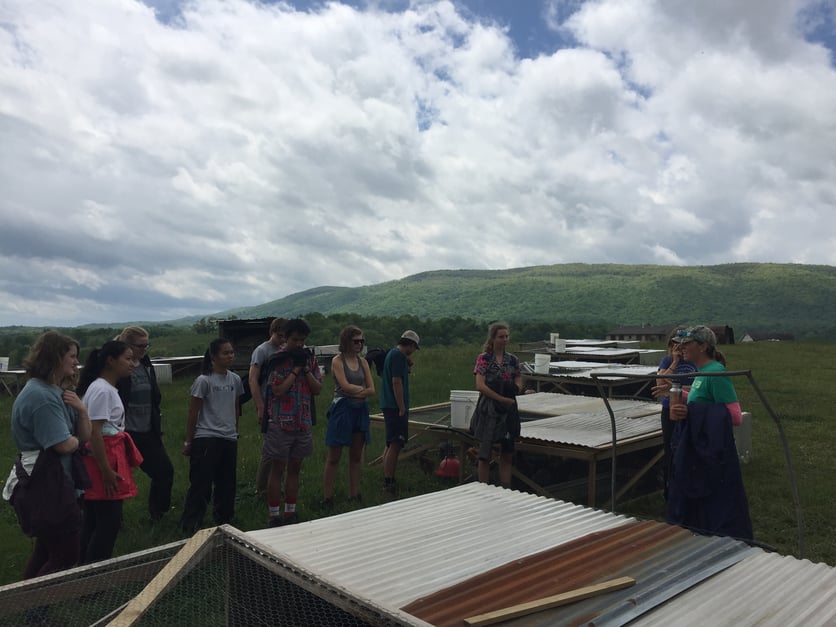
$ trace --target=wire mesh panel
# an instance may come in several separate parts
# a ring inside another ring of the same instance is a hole
[[[0,625],[60,625],[70,627],[86,625],[193,626],[344,626],[425,624],[420,620],[396,610],[390,610],[360,599],[254,544],[232,527],[202,530],[190,541],[34,580],[0,588]]]
[[[69,627],[103,624],[113,617],[153,579],[185,544],[181,542],[92,565],[73,569],[45,577],[0,588],[0,626],[43,625],[58,625]]]

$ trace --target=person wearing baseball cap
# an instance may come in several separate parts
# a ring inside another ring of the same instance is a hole
[[[752,525],[732,427],[743,422],[738,398],[730,377],[726,375],[725,358],[717,348],[715,333],[705,325],[690,327],[682,339],[683,357],[697,366],[697,372],[687,396],[687,402],[670,403],[670,418],[675,424],[671,440],[673,456],[668,494],[668,522],[686,527],[705,534],[728,536],[748,540],[753,538]]]
[[[412,330],[407,330],[402,333],[397,345],[388,352],[385,359],[381,381],[382,385],[380,407],[384,417],[386,437],[386,446],[383,457],[384,479],[383,491],[386,498],[393,498],[397,496],[395,473],[399,454],[408,439],[409,381],[408,377],[412,364],[410,356],[421,347],[418,334]]]

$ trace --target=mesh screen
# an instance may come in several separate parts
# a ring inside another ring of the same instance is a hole
[[[182,560],[183,564],[154,579],[168,563],[179,563],[182,554],[173,559],[182,545],[130,560],[123,558],[101,565],[78,569],[29,584],[17,584],[0,589],[0,625],[105,625],[118,618],[118,624],[173,626],[214,625],[250,626],[325,626],[401,625],[412,623],[355,599],[270,555],[260,552],[237,536],[219,530],[200,550]],[[127,621],[120,614],[137,595],[148,604],[140,614]]]

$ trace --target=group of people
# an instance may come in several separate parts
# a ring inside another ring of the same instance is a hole
[[[320,393],[322,385],[321,374],[313,354],[304,347],[310,329],[304,320],[276,318],[271,322],[270,337],[253,351],[248,377],[264,439],[256,484],[257,492],[266,494],[270,527],[291,524],[298,520],[297,507],[299,480],[303,460],[313,452],[312,429],[315,419],[314,397]],[[334,397],[328,408],[326,438],[327,454],[323,475],[323,509],[333,509],[336,478],[344,447],[348,449],[348,499],[360,502],[360,470],[363,452],[370,439],[370,415],[368,399],[377,393],[369,363],[363,356],[366,341],[361,328],[351,325],[342,329],[339,338],[338,352],[331,361],[331,372],[334,379]],[[419,348],[420,338],[414,331],[406,330],[385,357],[382,375],[380,407],[384,415],[386,442],[384,457],[384,496],[396,496],[395,470],[399,453],[406,442],[408,422],[410,355]]]
[[[147,330],[131,325],[112,340],[91,351],[79,373],[79,343],[57,332],[46,332],[37,339],[23,363],[29,379],[12,406],[12,437],[20,455],[4,487],[3,496],[17,506],[22,528],[26,513],[19,510],[47,494],[66,488],[73,496],[43,524],[25,526],[24,531],[35,538],[33,551],[23,573],[26,579],[111,557],[122,522],[123,501],[138,494],[132,471],[137,466],[149,476],[148,515],[156,522],[171,509],[174,468],[162,439],[161,394],[148,353],[149,337]],[[203,357],[202,371],[191,386],[182,453],[189,458],[189,484],[178,526],[188,535],[200,528],[211,501],[215,524],[229,523],[234,515],[237,478],[237,445],[241,403],[252,395],[264,438],[256,486],[267,502],[270,527],[298,522],[296,509],[302,461],[313,452],[312,428],[316,420],[315,398],[322,390],[322,375],[313,353],[305,347],[310,328],[303,319],[276,319],[271,323],[269,339],[253,351],[246,389],[241,377],[231,370],[235,351],[230,339],[214,338]],[[343,448],[348,448],[349,500],[360,501],[360,467],[363,450],[369,441],[370,419],[368,399],[376,393],[368,361],[362,357],[366,343],[362,330],[351,325],[341,331],[339,349],[331,364],[335,385],[334,398],[328,410],[327,453],[323,479],[323,507],[333,506],[334,486]],[[385,412],[387,446],[384,467],[384,495],[396,494],[394,476],[398,455],[407,439],[410,355],[419,348],[419,336],[407,330],[385,357],[380,408]],[[60,470],[51,471],[49,464],[60,465]]]
[[[79,345],[75,340],[56,332],[45,332],[36,340],[24,362],[29,379],[13,404],[11,425],[13,441],[20,454],[4,488],[4,497],[15,504],[20,520],[38,518],[38,524],[28,531],[35,537],[34,550],[24,570],[24,579],[111,557],[122,520],[122,501],[138,494],[131,470],[139,465],[151,478],[148,504],[150,517],[158,519],[169,510],[174,470],[162,443],[160,396],[154,372],[147,355],[148,333],[140,327],[128,327],[112,340],[91,351],[79,373]],[[57,507],[48,508],[48,514],[36,516],[31,510],[47,495],[63,505],[64,511]],[[62,488],[78,499],[60,500]],[[56,476],[50,469],[52,462],[62,470]],[[27,510],[20,509],[25,501]]]
[[[67,483],[80,499],[71,506],[84,510],[33,532],[35,541],[24,579],[111,557],[122,520],[122,501],[138,494],[131,470],[137,466],[149,476],[148,514],[155,521],[170,511],[174,469],[162,440],[160,389],[148,354],[149,334],[133,325],[89,354],[79,376],[79,344],[56,331],[40,335],[23,363],[29,378],[12,409],[12,435],[20,456],[4,487],[4,498],[14,500],[20,478],[28,478],[23,487],[32,490],[54,456]],[[669,521],[710,533],[752,538],[751,525],[731,428],[742,420],[739,403],[711,328],[676,328],[668,343],[668,354],[660,365],[654,394],[663,399],[662,422],[665,456],[665,489]],[[253,351],[247,381],[264,438],[255,489],[266,499],[270,527],[295,523],[302,461],[313,453],[312,429],[316,419],[315,397],[322,391],[322,373],[312,352],[305,347],[310,328],[303,318],[272,320],[269,338]],[[189,457],[189,486],[179,524],[186,534],[200,528],[211,500],[215,524],[226,524],[233,518],[236,493],[238,425],[246,386],[233,370],[234,348],[230,340],[218,338],[209,343],[201,373],[192,384],[182,454]],[[344,448],[348,450],[348,499],[360,502],[360,470],[363,452],[370,439],[369,398],[377,394],[369,363],[364,357],[365,335],[353,324],[340,332],[338,353],[331,362],[335,394],[328,408],[322,508],[333,508],[336,477]],[[498,451],[500,484],[510,486],[515,442],[521,431],[516,397],[523,392],[520,361],[508,351],[510,326],[499,321],[489,326],[487,339],[473,370],[479,396],[469,428],[478,443],[478,480],[487,483],[493,454]],[[399,494],[395,477],[399,454],[408,440],[409,376],[420,341],[416,332],[407,329],[384,357],[381,376],[380,407],[384,417],[383,495],[391,499]],[[683,399],[668,403],[672,380],[683,384]]]

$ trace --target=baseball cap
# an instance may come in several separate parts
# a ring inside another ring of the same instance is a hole
[[[700,343],[709,345],[713,347],[716,346],[717,341],[714,332],[709,327],[702,325],[698,325],[688,329],[682,341],[685,342],[696,341]]]
[[[420,348],[419,343],[419,337],[417,333],[411,330],[407,330],[402,333],[400,340],[409,340],[413,342],[416,346],[416,348]]]

